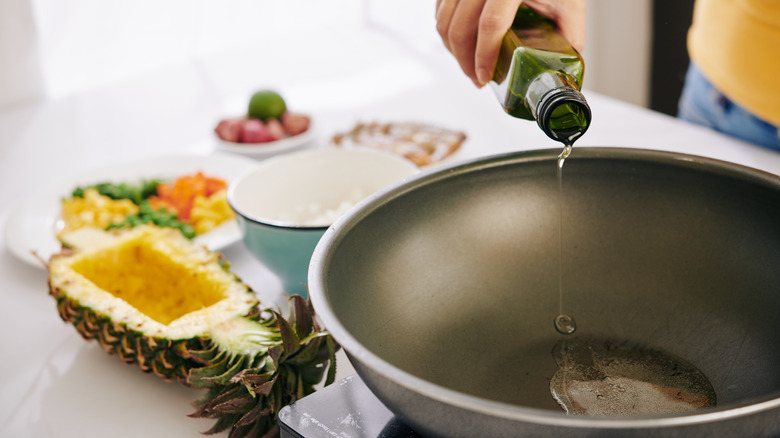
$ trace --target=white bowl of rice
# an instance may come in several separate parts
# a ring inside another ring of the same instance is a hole
[[[417,172],[419,168],[410,161],[391,153],[372,150],[326,148],[308,150],[277,156],[264,161],[232,181],[228,189],[228,202],[235,212],[244,244],[255,257],[279,277],[286,293],[307,296],[306,279],[311,255],[320,238],[332,223],[364,198]]]

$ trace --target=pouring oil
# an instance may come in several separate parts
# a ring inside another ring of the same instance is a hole
[[[550,393],[559,404],[568,414],[618,416],[686,413],[716,405],[715,389],[703,373],[687,361],[657,349],[625,343],[620,344],[590,339],[572,339],[566,338],[558,342],[553,349],[553,355],[558,367],[550,382]]]
[[[563,242],[564,238],[563,215],[564,206],[563,199],[563,166],[566,159],[572,152],[573,138],[568,143],[564,143],[564,148],[557,160],[558,196],[559,226],[559,284],[559,305],[558,314],[554,320],[554,327],[559,333],[567,335],[572,334],[576,331],[576,321],[570,316],[563,313],[563,269],[564,265],[563,254]]]
[[[584,59],[563,35],[555,21],[522,4],[518,9],[512,24],[502,39],[491,83],[491,87],[505,112],[510,115],[521,119],[534,120],[547,136],[564,144],[564,150],[558,159],[559,192],[562,192],[562,169],[565,159],[571,153],[573,142],[588,130],[591,119],[591,110],[581,91],[584,69]],[[564,334],[573,334],[577,326],[571,317],[562,313],[562,279],[559,287],[561,296],[559,314],[554,320],[556,330]],[[562,236],[559,243],[559,250],[562,255]],[[562,210],[562,202],[559,194],[559,210]],[[563,222],[560,217],[560,229]]]
[[[564,312],[563,299],[565,261],[563,255],[564,228],[563,175],[564,162],[571,153],[573,143],[588,129],[591,119],[590,107],[580,91],[584,70],[584,62],[581,56],[562,35],[554,22],[525,6],[520,6],[510,29],[503,38],[491,85],[504,110],[510,115],[521,119],[534,120],[547,136],[563,144],[564,148],[557,161],[559,226],[559,309],[554,321],[555,330],[564,335],[571,335],[577,331],[576,320]],[[715,404],[714,391],[704,375],[687,363],[656,350],[612,348],[565,337],[554,349],[558,368],[550,384],[550,390],[554,397],[567,412],[600,415],[682,412]]]
[[[606,416],[648,415],[659,414],[679,414],[714,406],[716,401],[714,388],[704,374],[688,362],[657,349],[599,341],[566,337],[556,344],[552,354],[558,366],[549,384],[551,395],[566,413],[572,414]],[[563,271],[565,264],[563,253],[564,229],[563,174],[564,162],[571,153],[574,136],[564,143],[564,148],[557,160],[559,227],[559,309],[554,321],[555,328],[560,334],[571,335],[577,330],[576,320],[563,312]]]

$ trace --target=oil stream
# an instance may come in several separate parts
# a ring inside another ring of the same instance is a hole
[[[617,416],[685,413],[716,405],[715,391],[706,376],[694,366],[684,360],[657,349],[623,343],[617,344],[611,342],[567,337],[556,344],[552,353],[558,367],[550,381],[550,393],[564,411],[570,414],[605,416]],[[559,309],[554,321],[555,328],[560,334],[571,335],[577,330],[576,320],[563,312],[563,245],[564,237],[563,166],[566,159],[571,153],[573,141],[566,143],[557,161],[559,228]]]
[[[562,334],[573,334],[576,330],[576,321],[570,316],[563,313],[563,268],[564,264],[563,257],[563,233],[564,229],[563,224],[563,166],[566,159],[571,153],[573,141],[569,143],[565,143],[564,148],[557,160],[558,192],[559,230],[559,305],[558,314],[554,320],[555,329]]]

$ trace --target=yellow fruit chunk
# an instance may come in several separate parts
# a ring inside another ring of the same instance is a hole
[[[75,197],[63,200],[61,216],[64,223],[64,227],[59,234],[61,234],[89,226],[103,229],[107,228],[110,224],[122,222],[130,214],[137,214],[140,208],[128,199],[117,200],[101,195],[94,189],[86,189],[83,197]]]
[[[225,221],[234,217],[234,213],[227,201],[227,190],[222,190],[208,197],[196,196],[193,202],[193,206],[190,215],[190,220],[195,230],[196,234],[201,235],[211,230]]]

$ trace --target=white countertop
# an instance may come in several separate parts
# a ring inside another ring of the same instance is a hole
[[[369,28],[349,26],[299,38],[297,56],[285,56],[285,48],[264,51],[262,60],[251,57],[259,50],[245,46],[112,86],[53,101],[18,106],[0,110],[0,225],[24,199],[64,178],[105,164],[179,153],[211,154],[216,146],[211,131],[220,117],[241,112],[252,90],[273,87],[281,91],[291,108],[312,114],[321,146],[335,132],[351,127],[356,121],[425,121],[465,131],[469,138],[452,162],[490,154],[520,150],[557,147],[534,123],[510,118],[503,113],[489,89],[476,90],[457,68],[455,62],[441,47],[405,45]],[[48,296],[45,270],[21,262],[9,252],[0,233],[0,324],[4,335],[0,344],[0,437],[87,436],[138,437],[193,437],[212,426],[210,421],[187,418],[197,392],[140,372],[136,366],[127,366],[102,351],[96,343],[83,341],[73,328],[59,320],[53,299]],[[575,148],[591,146],[617,146],[668,150],[717,158],[780,174],[780,155],[650,111],[585,91],[593,113],[593,125]],[[281,284],[238,243],[223,251],[237,273],[262,296],[279,297]],[[352,368],[342,359],[339,376],[350,374]]]

